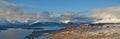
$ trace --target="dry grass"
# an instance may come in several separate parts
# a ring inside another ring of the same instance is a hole
[[[97,26],[94,27],[93,25],[93,27],[86,25],[83,24],[78,26],[72,27],[70,27],[62,30],[56,31],[46,36],[48,37],[45,38],[50,39],[120,39],[120,28],[116,27],[111,27],[105,26],[99,27],[101,26],[95,27]]]

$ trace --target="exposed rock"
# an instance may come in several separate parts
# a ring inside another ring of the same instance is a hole
[[[119,26],[117,25],[115,26],[114,24],[115,27],[111,27],[114,25],[108,25],[99,26],[95,25],[97,26],[92,26],[84,24],[82,24],[78,26],[69,27],[62,30],[59,30],[47,35],[46,38],[47,39],[120,39],[120,24]]]

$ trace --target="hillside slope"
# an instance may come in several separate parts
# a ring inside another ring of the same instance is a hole
[[[119,25],[113,24],[109,24],[100,26],[98,25],[93,25],[95,26],[91,25],[87,25],[83,24],[81,25],[80,25],[72,27],[67,28],[62,30],[56,31],[52,33],[47,35],[46,39],[120,39],[120,25],[118,24]]]

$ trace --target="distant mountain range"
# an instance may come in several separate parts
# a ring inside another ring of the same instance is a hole
[[[67,23],[61,22],[43,22],[30,20],[24,21],[11,20],[9,20],[3,19],[5,20],[0,20],[0,27],[30,27],[43,26],[72,26],[80,24],[81,23],[75,23],[71,22]],[[89,22],[88,21],[88,23],[89,23]],[[83,24],[83,23],[82,22],[82,24]],[[85,23],[84,22],[84,24],[85,24]]]

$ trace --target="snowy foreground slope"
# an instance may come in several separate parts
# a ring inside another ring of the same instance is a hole
[[[120,39],[120,24],[118,23],[100,23],[98,24],[88,24],[90,25],[83,24],[76,26],[71,27],[63,29],[64,30],[59,30],[47,35],[46,38],[47,39]]]

